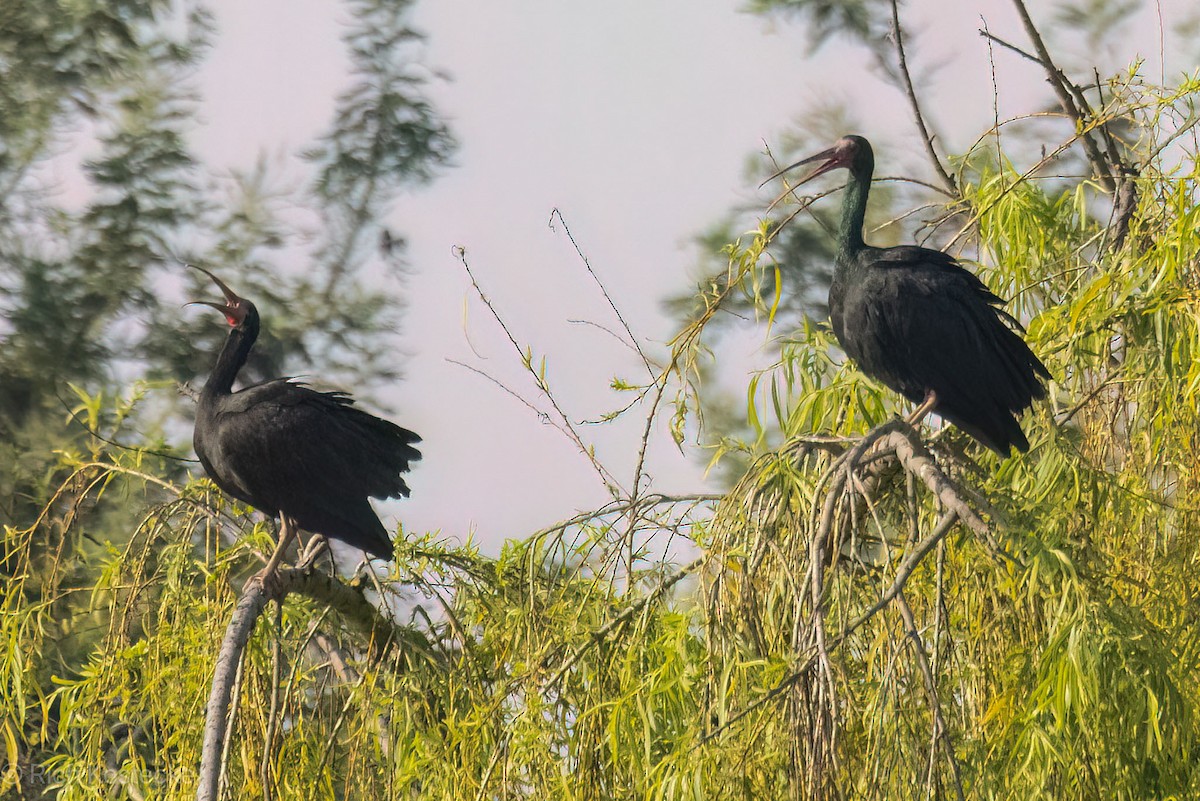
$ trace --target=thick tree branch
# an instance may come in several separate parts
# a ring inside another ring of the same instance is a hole
[[[946,509],[955,513],[964,524],[994,548],[998,548],[989,526],[963,498],[957,486],[937,465],[928,451],[909,426],[909,431],[893,430],[882,441],[884,447],[894,452],[906,471],[923,481],[928,489]]]
[[[244,590],[228,626],[218,657],[206,710],[206,717],[197,795],[198,801],[218,801],[223,763],[222,759],[227,731],[231,695],[244,650],[255,624],[269,600],[261,582],[252,581]],[[278,578],[283,582],[282,572]]]
[[[1125,176],[1122,180],[1118,189],[1112,220],[1105,234],[1106,238],[1111,235],[1111,250],[1119,250],[1124,243],[1128,233],[1130,222],[1138,204],[1138,190],[1135,176]]]
[[[382,616],[359,592],[332,577],[302,569],[284,569],[278,571],[269,589],[260,581],[252,580],[245,586],[228,625],[216,663],[209,699],[206,705],[206,716],[196,801],[217,801],[223,770],[222,758],[228,733],[231,710],[231,697],[247,643],[266,605],[272,601],[281,602],[289,594],[294,592],[335,608],[348,620],[370,635],[373,641],[383,642],[396,633],[396,627]]]

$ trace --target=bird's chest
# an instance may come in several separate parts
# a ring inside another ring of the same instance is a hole
[[[869,356],[880,336],[887,338],[896,324],[896,313],[902,301],[882,270],[864,270],[858,271],[838,270],[830,284],[829,307],[832,327],[836,337],[846,353],[860,363]]]
[[[885,267],[873,267],[852,272],[843,270],[831,285],[830,298],[831,321],[835,335],[847,355],[866,373],[904,394],[915,392],[903,376],[902,366],[915,359],[914,348],[928,344],[928,331],[936,314],[930,303],[930,288],[913,281],[904,271]]]
[[[247,457],[244,446],[221,415],[215,414],[201,424],[199,420],[194,432],[193,441],[194,449],[207,475],[225,492],[270,514],[274,512],[261,496],[261,491],[255,487],[251,475],[245,468]]]

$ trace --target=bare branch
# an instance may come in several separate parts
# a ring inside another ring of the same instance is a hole
[[[274,632],[271,641],[271,675],[269,709],[263,740],[263,748],[260,764],[260,781],[262,782],[264,801],[270,801],[277,786],[271,756],[275,749],[275,741],[279,727],[283,658],[281,637],[283,628],[282,617],[282,605],[276,604],[274,608],[273,623]],[[231,738],[231,731],[226,737],[227,743]]]
[[[380,642],[388,640],[396,629],[359,592],[329,576],[298,569],[278,570],[269,590],[259,581],[248,582],[229,622],[216,663],[209,699],[206,705],[206,718],[196,801],[217,801],[223,770],[223,759],[231,716],[231,699],[236,677],[241,669],[244,651],[257,622],[267,604],[272,601],[281,602],[288,594],[295,592],[334,607],[349,620],[371,634],[373,640]]]
[[[933,671],[927,654],[916,625],[912,611],[905,598],[903,592],[898,592],[895,601],[905,626],[906,633],[911,643],[923,676],[934,724],[934,737],[940,741],[950,764],[958,801],[964,801],[964,795],[960,769],[951,738],[942,713]]]
[[[656,381],[657,387],[649,410],[646,416],[634,471],[630,501],[628,532],[627,567],[631,574],[633,570],[634,535],[637,521],[636,510],[645,469],[645,461],[654,422],[657,418],[658,409],[663,399],[667,387],[668,373],[664,372]]]
[[[1089,128],[1090,123],[1084,115],[1090,115],[1090,108],[1080,92],[1054,63],[1022,0],[1013,0],[1026,32],[1034,46],[1040,63],[1046,71],[1049,81],[1064,111],[1076,125],[1080,135],[1080,140],[1099,180],[1106,191],[1111,194],[1117,189],[1114,174],[1117,165],[1110,164],[1092,138]]]
[[[629,338],[628,344],[632,346],[641,358],[650,376],[654,377],[655,371],[628,324],[604,285],[592,267],[588,259],[583,253],[560,210],[556,206],[551,212],[549,224],[552,229],[556,217],[562,225],[564,232],[595,282]]]
[[[586,445],[575,429],[570,419],[562,409],[544,379],[533,365],[500,314],[477,280],[469,264],[464,247],[459,246],[453,249],[456,256],[463,267],[476,293],[485,305],[525,364],[526,368],[562,423],[559,427],[575,445],[592,466],[606,486],[615,491],[621,491],[620,483],[611,472],[600,463],[595,454],[593,449]]]
[[[893,37],[897,53],[899,70],[902,78],[906,94],[928,155],[936,171],[952,194],[958,197],[958,188],[955,180],[945,169],[933,146],[934,136],[928,129],[918,101],[908,68],[903,43],[903,34],[899,19],[897,0],[891,0]]]
[[[1013,52],[1035,63],[1041,65],[1042,63],[1038,57],[1016,46],[993,34],[986,29],[976,30],[980,36]]]
[[[543,411],[515,391],[510,388],[498,379],[484,371],[455,359],[445,358],[448,363],[461,367],[477,374],[491,382],[535,413],[539,421],[556,427],[562,430],[561,426],[554,422],[547,413]]]

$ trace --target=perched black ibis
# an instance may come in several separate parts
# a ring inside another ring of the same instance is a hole
[[[915,422],[932,410],[1002,456],[1009,456],[1013,447],[1024,453],[1030,447],[1016,417],[1047,392],[1042,381],[1051,375],[1012,326],[1016,322],[1000,308],[1003,302],[976,277],[942,251],[907,245],[879,249],[864,243],[862,230],[874,166],[873,150],[865,138],[852,135],[841,138],[833,147],[781,169],[773,178],[801,165],[818,162],[817,168],[800,183],[840,167],[849,170],[837,236],[837,256],[828,299],[833,330],[842,347],[864,372],[920,406],[910,419]]]
[[[409,490],[402,476],[422,454],[413,446],[421,440],[416,434],[358,409],[346,393],[317,391],[286,377],[270,380],[233,392],[232,387],[260,332],[260,317],[253,303],[237,295],[211,272],[198,268],[211,278],[224,294],[224,303],[196,301],[221,311],[231,329],[199,398],[193,441],[194,448],[207,474],[226,493],[281,521],[280,544],[263,575],[271,577],[296,527],[342,541],[388,561],[394,555],[390,537],[367,499],[408,496]]]

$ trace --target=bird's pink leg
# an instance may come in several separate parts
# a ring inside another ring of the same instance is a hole
[[[278,569],[286,551],[296,534],[295,523],[287,515],[281,514],[281,524],[279,541],[266,566],[250,580],[260,580],[268,594],[274,594],[278,588],[274,586]]]
[[[936,393],[931,390],[926,393],[925,398],[921,405],[914,410],[905,420],[909,425],[916,426],[936,407],[938,400]]]
[[[314,534],[307,544],[302,550],[296,565],[298,569],[308,569],[316,560],[328,547],[328,540],[324,535],[318,534]]]

